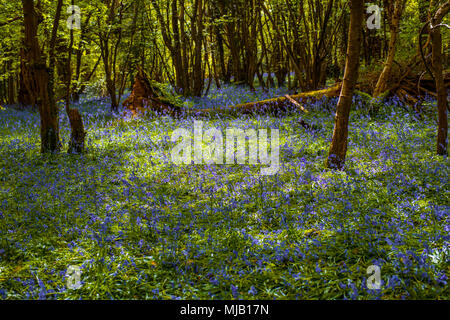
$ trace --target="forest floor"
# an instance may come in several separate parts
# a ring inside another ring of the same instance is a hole
[[[449,159],[435,156],[435,102],[427,102],[422,120],[391,99],[377,116],[370,116],[363,102],[356,97],[351,116],[348,154],[345,171],[339,172],[324,170],[324,164],[332,134],[336,99],[323,100],[306,106],[310,112],[300,116],[318,129],[310,132],[299,124],[299,113],[291,112],[280,117],[262,116],[205,120],[205,126],[216,127],[223,131],[230,127],[279,128],[281,168],[275,176],[260,176],[261,165],[175,165],[170,161],[171,131],[181,127],[192,130],[194,118],[174,120],[168,117],[122,118],[110,115],[107,99],[85,99],[75,106],[81,110],[87,132],[87,154],[41,156],[39,152],[39,114],[34,111],[20,111],[10,108],[0,109],[0,299],[357,299],[449,299],[450,249]],[[242,88],[229,87],[222,90],[212,89],[208,98],[191,102],[199,106],[228,105],[269,98],[286,92],[248,92]],[[368,268],[371,264],[381,267],[381,290],[367,289]],[[70,266],[81,266],[81,289],[67,289],[67,271]],[[61,139],[66,150],[69,133],[68,116],[61,112]]]

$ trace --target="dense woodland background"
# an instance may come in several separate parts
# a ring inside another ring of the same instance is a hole
[[[74,40],[72,44],[72,90],[75,98],[85,90],[87,84],[96,83],[112,96],[112,109],[116,108],[124,90],[131,87],[138,65],[146,70],[151,78],[160,82],[169,82],[183,95],[201,96],[206,93],[208,86],[206,79],[214,81],[218,84],[232,81],[254,87],[256,76],[264,87],[282,85],[289,80],[289,86],[305,91],[324,86],[327,78],[342,77],[345,64],[350,16],[349,1],[296,1],[292,0],[278,1],[217,1],[213,0],[185,1],[113,1],[75,1],[74,5],[80,6],[81,29],[74,29]],[[379,69],[388,56],[390,38],[396,38],[396,62],[406,62],[418,53],[419,34],[422,27],[436,11],[439,1],[392,1],[371,1],[381,8],[381,29],[362,28],[362,67],[369,70]],[[2,51],[2,84],[0,94],[0,102],[12,104],[18,102],[28,105],[32,102],[23,82],[24,55],[22,2],[11,1],[2,3],[0,10]],[[55,45],[56,75],[57,83],[64,84],[70,36],[66,21],[73,12],[66,13],[70,0],[61,8],[53,1],[36,1],[35,8],[39,38],[43,53],[48,54],[51,46]],[[444,41],[444,65],[448,65],[448,41]],[[54,24],[59,24],[54,44],[51,43]],[[63,88],[58,88],[58,97],[64,94]],[[373,14],[364,12],[365,21]],[[55,21],[56,10],[61,21]],[[425,29],[422,38],[428,34]],[[292,73],[296,76],[287,78]]]

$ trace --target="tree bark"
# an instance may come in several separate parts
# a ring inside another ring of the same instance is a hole
[[[342,88],[337,106],[333,136],[327,161],[327,167],[334,169],[342,169],[344,165],[347,148],[348,126],[350,111],[354,89],[357,81],[358,75],[360,50],[361,44],[362,28],[364,13],[364,0],[352,0],[350,3],[351,14],[350,12],[350,24],[348,38],[348,45],[346,63]]]
[[[28,66],[26,61],[25,52],[24,48],[20,48],[20,66],[19,81],[18,98],[18,102],[23,106],[29,106],[36,107],[35,102],[33,99],[32,95],[30,94],[26,79],[25,79],[29,73],[27,69],[28,69]]]
[[[16,102],[15,93],[16,93],[15,86],[15,73],[11,74],[10,74],[7,81],[7,98],[8,104],[13,104]],[[12,66],[11,61],[8,61],[8,69],[11,70],[12,70]]]
[[[447,90],[445,86],[443,75],[442,56],[442,38],[439,25],[444,17],[450,10],[450,0],[441,5],[431,21],[432,56],[433,71],[436,85],[437,95],[438,119],[437,150],[437,155],[447,155],[448,153],[447,146],[448,148],[448,123],[447,110],[448,106],[447,95]]]
[[[50,79],[48,70],[46,64],[45,58],[42,54],[39,44],[37,33],[38,26],[37,15],[35,9],[33,0],[22,0],[22,4],[24,17],[24,46],[24,60],[27,65],[26,70],[23,70],[24,81],[29,93],[33,96],[33,100],[37,105],[39,110],[41,121],[41,153],[54,152],[58,152],[60,148],[58,114],[58,109],[54,100],[52,87],[49,85]]]
[[[194,3],[194,7],[195,13],[191,22],[195,46],[194,52],[193,75],[193,96],[201,96],[203,91],[204,83],[204,78],[202,74],[202,53],[203,35],[203,31],[204,27],[203,20],[204,13],[203,2],[202,0],[196,0]]]
[[[384,2],[388,5],[388,8],[391,7],[390,14],[390,38],[389,42],[388,53],[384,67],[380,75],[375,88],[373,95],[373,97],[377,97],[387,90],[388,86],[388,83],[394,61],[396,48],[396,44],[398,36],[400,22],[402,13],[404,8],[405,2],[404,0],[392,0]]]
[[[117,93],[116,82],[117,77],[116,66],[117,51],[121,40],[122,29],[120,27],[113,31],[112,29],[115,25],[115,18],[117,14],[116,9],[120,6],[117,0],[107,1],[108,15],[108,24],[114,26],[107,32],[99,32],[99,41],[102,59],[104,67],[106,87],[108,94],[111,99],[111,111],[114,112],[118,111],[119,104],[116,93]],[[121,12],[119,12],[120,20],[122,17]],[[118,38],[116,42],[113,42],[114,38]]]
[[[66,110],[69,120],[71,128],[71,137],[69,143],[68,153],[74,153],[79,154],[84,152],[85,138],[85,134],[84,127],[81,115],[78,109],[70,108],[71,92],[72,69],[71,65],[73,45],[74,39],[73,35],[73,31],[71,28],[70,33],[70,41],[68,49],[67,71],[66,92],[65,102],[66,104]],[[72,0],[72,5],[74,5],[74,0]]]

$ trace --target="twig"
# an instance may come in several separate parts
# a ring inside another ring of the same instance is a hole
[[[301,109],[303,112],[307,113],[310,112],[306,109],[299,103],[287,94],[284,96],[292,103]]]

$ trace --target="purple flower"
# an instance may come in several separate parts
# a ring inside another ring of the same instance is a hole
[[[237,286],[231,285],[231,288],[232,294],[235,299],[238,298],[239,295],[238,288]]]
[[[211,278],[213,279],[210,279],[210,281],[213,285],[218,286],[219,285],[219,281],[215,278]]]
[[[249,289],[248,293],[254,296],[257,294],[257,291],[255,287],[253,286],[251,286],[250,291]]]
[[[444,272],[440,272],[439,274],[441,275],[437,280],[438,284],[447,285],[447,282],[448,278]]]

